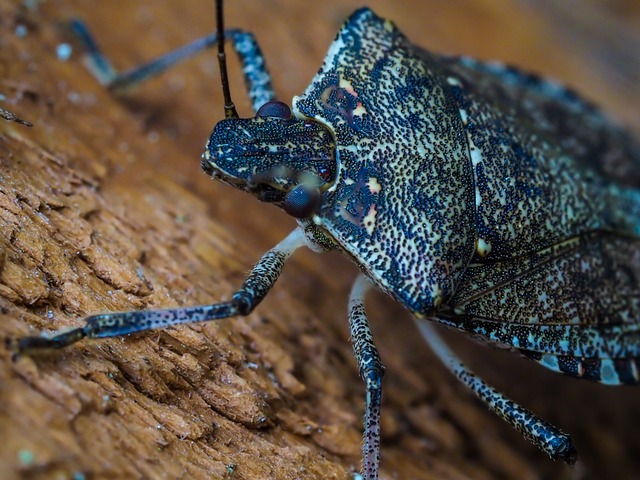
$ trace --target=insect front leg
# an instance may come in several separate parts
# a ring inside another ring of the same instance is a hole
[[[453,374],[469,388],[495,413],[514,427],[527,439],[547,454],[553,459],[560,459],[570,464],[576,463],[577,452],[572,443],[571,438],[557,428],[541,419],[531,412],[509,399],[489,385],[465,366],[460,360],[448,347],[429,321],[415,319],[416,324],[430,347]]]
[[[107,338],[147,330],[188,323],[212,320],[218,320],[238,315],[248,315],[269,292],[279,277],[286,261],[293,252],[306,243],[302,229],[297,228],[282,241],[262,256],[241,287],[233,296],[231,301],[202,306],[155,310],[109,313],[94,315],[86,318],[84,326],[70,330],[60,331],[51,335],[26,337],[19,340],[16,349],[18,355],[40,348],[63,348],[85,338]]]
[[[212,33],[193,42],[137,67],[118,73],[99,47],[94,37],[84,23],[77,18],[68,23],[69,31],[78,39],[84,50],[84,63],[97,80],[112,91],[122,91],[133,87],[144,81],[162,73],[178,63],[183,61],[206,49],[215,47],[218,37],[217,33]],[[274,99],[275,95],[272,85],[271,77],[268,71],[264,57],[253,34],[242,30],[232,29],[225,31],[225,37],[231,40],[233,47],[241,63],[246,86],[252,105],[254,113],[265,103]]]
[[[365,479],[370,480],[377,479],[380,459],[380,417],[382,388],[381,383],[384,372],[384,368],[381,362],[379,354],[375,346],[364,308],[364,296],[372,285],[364,275],[360,275],[353,285],[349,300],[349,323],[354,352],[359,366],[360,375],[366,383],[366,404],[364,425],[363,452],[363,474]]]

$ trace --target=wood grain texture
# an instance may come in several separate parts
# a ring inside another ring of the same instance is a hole
[[[214,54],[204,54],[123,97],[115,97],[96,84],[75,55],[67,62],[57,59],[55,47],[63,40],[57,23],[76,15],[86,21],[118,68],[128,68],[207,33],[214,27],[212,1],[149,0],[96,2],[77,0],[31,2],[35,9],[7,0],[0,0],[0,106],[35,125],[32,129],[0,119],[0,337],[5,339],[81,323],[81,317],[94,312],[200,304],[229,298],[255,260],[295,225],[283,213],[206,178],[198,164],[210,128],[223,114]],[[250,317],[80,344],[68,350],[10,362],[10,352],[0,344],[0,470],[3,478],[227,478],[236,479],[347,478],[358,468],[364,393],[348,341],[346,300],[356,269],[337,255],[296,254],[270,297]],[[640,467],[640,443],[633,419],[640,416],[640,389],[605,387],[556,375],[512,354],[478,346],[457,335],[451,338],[476,370],[515,399],[573,435],[582,460],[574,470],[548,460],[472,398],[423,346],[404,310],[381,296],[373,296],[369,304],[374,333],[387,369],[384,386],[382,479],[633,478]],[[640,133],[639,50],[640,15],[632,2],[583,2],[588,12],[556,7],[557,2],[413,1],[376,0],[368,3],[378,14],[392,19],[415,43],[433,50],[501,60],[563,80]],[[353,0],[315,2],[234,0],[227,5],[227,24],[255,32],[269,61],[280,99],[288,101],[312,78],[341,22],[362,2]],[[242,115],[250,114],[236,62],[230,62],[233,93]]]

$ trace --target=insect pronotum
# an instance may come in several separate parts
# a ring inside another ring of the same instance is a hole
[[[276,205],[297,219],[299,227],[262,257],[230,301],[197,307],[101,314],[88,317],[85,326],[51,335],[22,338],[18,343],[19,354],[42,348],[62,348],[84,338],[103,338],[184,323],[221,319],[250,313],[273,287],[288,257],[301,246],[345,252],[362,270],[352,289],[347,308],[354,350],[366,388],[363,458],[363,476],[369,480],[378,476],[380,443],[380,408],[383,368],[368,325],[363,299],[373,285],[388,294],[411,311],[426,341],[448,368],[495,412],[551,457],[573,463],[577,455],[569,437],[496,391],[464,366],[442,341],[431,324],[437,322],[511,348],[553,370],[611,385],[638,383],[640,288],[640,260],[636,260],[640,230],[640,190],[608,167],[608,156],[627,168],[640,167],[640,146],[629,134],[609,122],[599,111],[559,85],[500,65],[430,53],[411,44],[392,24],[365,8],[356,11],[340,29],[321,68],[303,94],[293,99],[292,108],[275,100],[265,62],[252,33],[223,29],[222,0],[217,1],[217,32],[149,64],[120,75],[116,74],[80,21],[70,24],[85,46],[97,77],[112,88],[128,87],[205,48],[218,44],[226,118],[214,126],[201,163],[210,176]],[[239,119],[230,97],[224,55],[224,36],[230,39],[241,63],[256,117]]]

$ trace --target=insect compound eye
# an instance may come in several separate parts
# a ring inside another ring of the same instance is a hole
[[[290,107],[286,104],[282,102],[278,101],[269,101],[261,106],[256,113],[256,117],[263,117],[280,118],[285,120],[291,118],[292,115]]]
[[[320,193],[316,188],[308,187],[304,185],[298,185],[288,192],[282,202],[282,207],[286,213],[296,218],[306,218],[312,215],[319,203],[320,199]]]
[[[332,171],[328,168],[323,166],[319,166],[317,170],[318,175],[321,179],[325,181],[329,181],[330,180],[332,176]]]

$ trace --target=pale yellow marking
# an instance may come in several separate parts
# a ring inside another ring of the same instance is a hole
[[[442,303],[443,299],[442,290],[440,286],[438,285],[434,285],[431,289],[431,295],[433,299],[433,304],[435,308],[438,308]]]
[[[345,178],[344,180],[344,184],[347,185],[351,185],[355,183],[355,181],[353,179],[349,178]]]
[[[477,147],[470,140],[470,153],[473,167],[474,166],[475,167],[484,160],[481,150]]]
[[[369,187],[369,191],[373,194],[375,194],[379,193],[382,189],[381,185],[375,177],[370,177],[368,182],[367,185]]]
[[[352,95],[356,97],[358,97],[357,93],[353,87],[350,81],[342,77],[341,77],[339,81],[339,87],[342,88]]]
[[[352,116],[362,116],[366,114],[367,112],[366,108],[363,106],[361,102],[357,102],[357,106],[356,107],[352,112]]]
[[[460,80],[454,77],[447,77],[447,83],[453,86],[461,86],[461,84]]]
[[[466,125],[467,125],[468,121],[468,115],[465,109],[459,109],[460,118],[461,118],[463,124]]]
[[[477,167],[480,163],[484,162],[484,158],[481,149],[476,146],[473,141],[469,132],[467,130],[466,134],[468,142],[470,158],[475,173]],[[480,206],[482,202],[482,197],[479,190],[476,185],[475,192],[475,199],[476,207]],[[498,200],[502,205],[506,205],[506,199],[504,193],[498,192]],[[461,109],[461,116],[463,111]],[[464,124],[467,122],[463,120]],[[466,117],[466,111],[465,114]]]
[[[376,222],[376,217],[377,213],[375,205],[371,205],[368,214],[364,217],[363,222],[366,230],[369,236],[371,236],[375,228]]]
[[[480,257],[484,257],[490,253],[492,248],[491,243],[486,241],[485,239],[479,238],[478,238],[476,242],[476,251],[477,253]]]
[[[339,87],[342,88],[350,94],[357,98],[358,94],[353,87],[350,81],[346,79],[341,77],[339,81]],[[366,109],[360,101],[358,101],[355,109],[351,112],[353,116],[362,116],[367,113]]]

